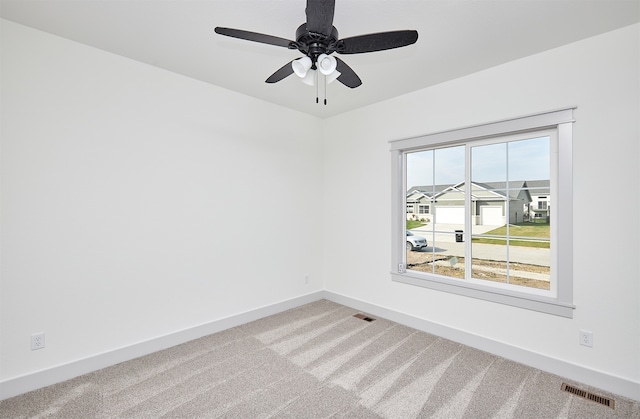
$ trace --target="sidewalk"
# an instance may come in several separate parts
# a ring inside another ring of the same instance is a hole
[[[516,277],[550,282],[549,274],[536,273],[534,272],[521,271],[510,269],[508,274],[512,277]],[[474,266],[473,269],[475,271],[479,271],[490,272],[505,275],[507,275],[507,271],[508,270],[504,269],[482,266]],[[436,265],[443,266],[451,266],[448,261],[438,261],[433,263]],[[458,269],[464,270],[464,265],[460,263],[457,263],[453,266]]]

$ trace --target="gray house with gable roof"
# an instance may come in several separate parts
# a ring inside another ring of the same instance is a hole
[[[532,200],[526,208],[525,214],[528,215],[528,221],[539,221],[549,222],[551,206],[550,185],[549,180],[535,180],[533,181],[527,181],[527,182]]]
[[[491,225],[500,226],[508,223],[512,224],[529,221],[529,217],[548,220],[549,210],[549,180],[541,181],[511,181],[508,185],[504,182],[490,182],[484,183],[472,182],[471,193],[472,225]],[[406,199],[407,211],[407,219],[423,219],[440,224],[464,224],[464,206],[465,194],[467,189],[464,181],[454,185],[416,186],[409,189]]]

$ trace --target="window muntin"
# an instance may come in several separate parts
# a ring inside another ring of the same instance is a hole
[[[393,280],[406,283],[568,317],[573,315],[572,236],[572,138],[573,108],[391,142],[394,203],[402,204],[408,189],[417,185],[431,200],[430,217],[419,233],[429,239],[428,248],[420,251],[439,255],[439,260],[428,264],[427,272],[417,271],[407,255],[404,244],[405,223],[394,214],[392,265]],[[547,290],[513,283],[518,276],[517,266],[509,258],[518,240],[538,241],[547,246],[550,283]],[[487,280],[481,274],[480,266],[472,262],[473,256],[479,256],[479,239],[501,239],[504,244],[493,252],[505,255],[502,262],[510,280],[501,282]],[[533,220],[538,223],[547,223],[548,235],[544,237],[519,236],[507,218],[520,223]],[[428,252],[432,247],[438,248],[459,238],[464,244],[464,253],[441,258],[443,252]],[[526,205],[517,199],[522,194],[531,196],[533,201],[542,195],[556,203],[553,211],[549,211],[550,205],[538,218],[537,200]],[[503,230],[489,234],[474,227],[486,217],[503,220]],[[542,137],[548,137],[546,160],[531,159],[530,146],[545,146]],[[439,183],[447,172],[459,171],[462,166],[464,180],[456,184]],[[459,231],[439,227],[444,218],[450,221],[461,214],[465,221]],[[525,177],[545,177],[536,174],[536,165],[547,169],[549,176],[545,179],[536,179],[526,186],[515,181]],[[444,157],[459,152],[458,147],[462,147],[464,158],[448,163]],[[420,162],[422,175],[418,178],[406,168]],[[480,194],[488,202],[493,194],[493,209],[476,199]],[[452,267],[459,268],[455,275],[446,270]],[[519,163],[526,156],[530,162],[525,165]],[[492,183],[491,188],[485,188],[482,181]],[[465,205],[458,205],[462,197]]]
[[[550,141],[552,133],[542,134],[537,133],[505,138],[501,137],[442,148],[406,152],[406,175],[414,184],[408,184],[411,191],[419,190],[431,199],[434,212],[433,222],[414,228],[412,232],[429,238],[433,246],[418,251],[409,247],[405,256],[407,270],[432,274],[482,283],[488,281],[512,287],[522,287],[552,291],[550,264],[550,242],[548,225],[525,222],[523,214],[532,201],[527,185],[527,179],[550,184]],[[461,239],[465,231],[471,231],[471,247],[467,247]],[[466,180],[470,178],[471,189],[466,187]]]

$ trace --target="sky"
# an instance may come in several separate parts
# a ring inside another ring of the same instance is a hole
[[[500,182],[522,180],[537,180],[550,179],[550,137],[540,137],[536,138],[495,144],[475,146],[471,148],[471,180],[477,182]],[[465,145],[407,153],[407,187],[429,185],[455,184],[465,180]]]

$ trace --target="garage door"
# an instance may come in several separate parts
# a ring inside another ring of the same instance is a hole
[[[481,225],[491,225],[500,226],[504,225],[504,222],[502,214],[502,207],[481,207]]]
[[[436,207],[435,218],[435,223],[442,224],[464,224],[464,207]]]

